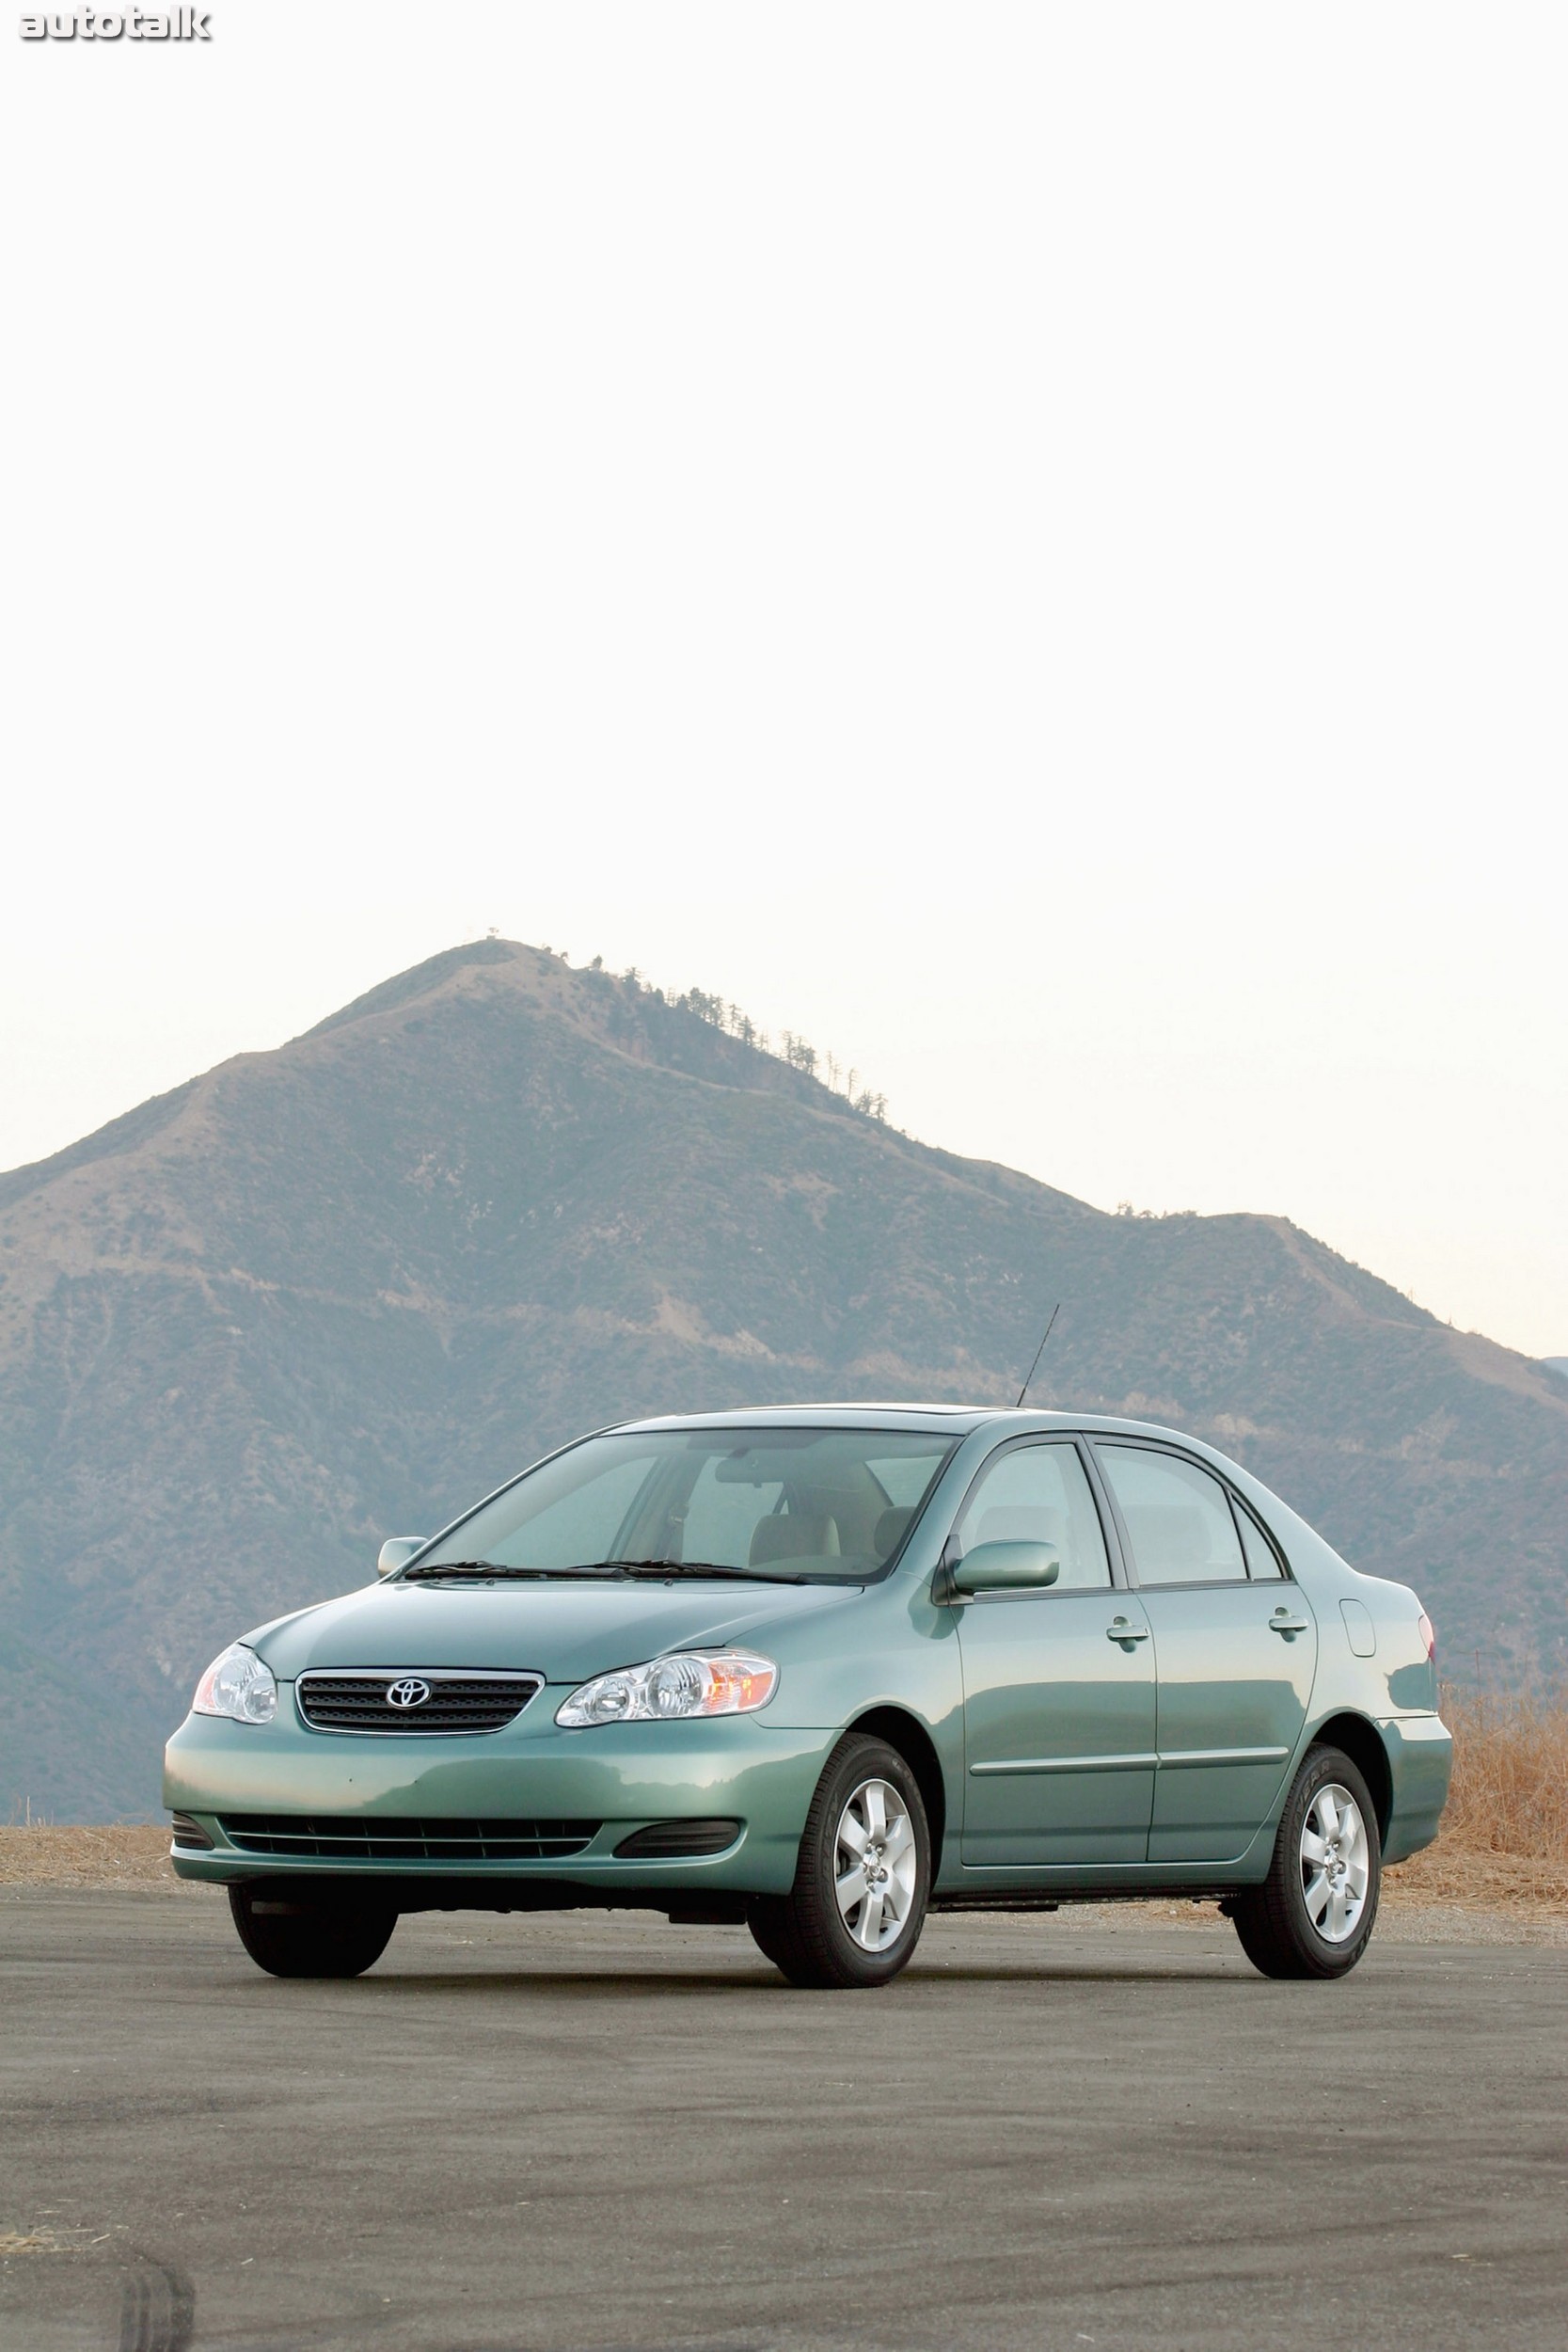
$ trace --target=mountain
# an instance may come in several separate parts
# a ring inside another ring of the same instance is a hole
[[[1563,1379],[1568,1379],[1568,1356],[1547,1358],[1543,1359],[1546,1368]]]
[[[1010,1402],[1053,1299],[1064,1301],[1034,1398],[1142,1415],[1198,1431],[1253,1467],[1360,1566],[1416,1581],[1436,1617],[1449,1671],[1560,1675],[1568,1658],[1568,1386],[1540,1365],[1446,1326],[1279,1217],[1111,1216],[1017,1173],[912,1142],[795,1067],[715,1025],[716,1000],[663,996],[524,946],[487,939],[404,973],[277,1052],[239,1057],[0,1184],[0,1802],[80,1820],[156,1809],[158,1750],[207,1658],[250,1623],[365,1581],[383,1535],[432,1528],[554,1441],[635,1412],[841,1396]]]

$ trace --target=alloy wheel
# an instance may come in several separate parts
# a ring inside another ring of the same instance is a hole
[[[890,1781],[875,1776],[857,1786],[843,1808],[835,1837],[834,1882],[839,1912],[853,1941],[867,1952],[883,1953],[898,1941],[910,1918],[918,1887],[919,1857],[914,1830],[902,1794]]]
[[[1330,1944],[1345,1944],[1356,1933],[1367,1897],[1370,1872],[1369,1843],[1360,1806],[1346,1787],[1331,1781],[1317,1790],[1307,1810],[1300,1837],[1300,1861],[1304,1903],[1316,1933]]]

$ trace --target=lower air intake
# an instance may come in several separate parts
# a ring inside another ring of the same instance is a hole
[[[398,1862],[492,1862],[565,1858],[584,1851],[601,1827],[597,1821],[575,1820],[471,1820],[247,1815],[224,1817],[219,1825],[231,1845],[250,1853],[327,1860]]]

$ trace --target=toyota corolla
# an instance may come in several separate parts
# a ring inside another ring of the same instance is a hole
[[[1381,1870],[1433,1838],[1448,1791],[1452,1744],[1437,1711],[1433,1630],[1413,1591],[1357,1572],[1252,1475],[1199,1441],[1146,1423],[1059,1414],[856,1406],[652,1421],[589,1435],[527,1470],[433,1539],[389,1540],[371,1586],[261,1626],[214,1660],[166,1756],[175,1870],[226,1886],[240,1939],[260,1966],[282,1977],[355,1977],[375,1962],[404,1912],[645,1907],[679,1922],[736,1922],[796,1985],[881,1985],[909,1962],[928,1912],[1166,1894],[1218,1901],[1257,1967],[1273,1976],[1334,1979],[1355,1965],[1374,1928]]]

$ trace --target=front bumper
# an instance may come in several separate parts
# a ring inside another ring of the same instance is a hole
[[[806,1813],[836,1733],[769,1725],[764,1716],[561,1730],[552,1718],[567,1691],[546,1686],[515,1723],[498,1733],[460,1737],[367,1737],[313,1731],[300,1723],[285,1683],[276,1721],[261,1727],[192,1714],[166,1745],[164,1803],[192,1819],[212,1843],[208,1851],[175,1846],[170,1856],[181,1878],[229,1883],[286,1873],[291,1879],[363,1877],[382,1882],[538,1881],[595,1890],[597,1899],[651,1891],[781,1894],[790,1889]],[[277,1856],[246,1850],[223,1821],[262,1815],[349,1819],[373,1839],[377,1821],[589,1822],[596,1825],[586,1846],[568,1859],[439,1860]],[[736,1838],[718,1854],[675,1858],[623,1858],[613,1851],[629,1835],[655,1822],[729,1816],[741,1825]]]

